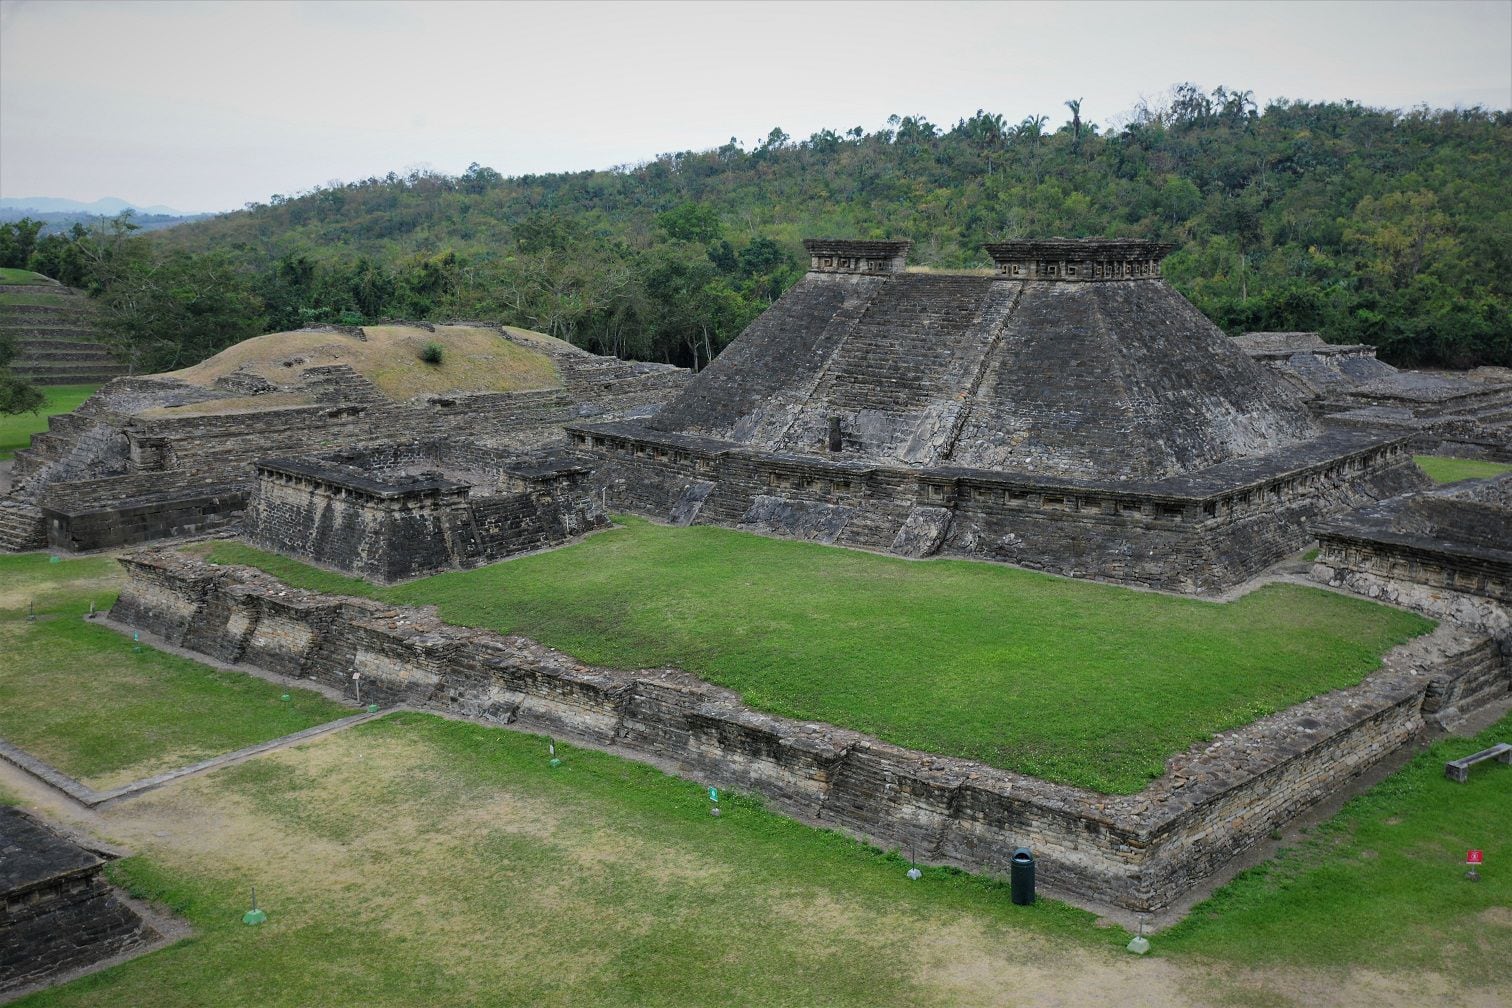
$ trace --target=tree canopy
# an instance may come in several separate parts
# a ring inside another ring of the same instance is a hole
[[[777,126],[749,152],[735,139],[710,151],[670,153],[634,167],[509,178],[475,163],[460,177],[418,171],[320,188],[147,236],[142,255],[159,269],[239,284],[234,294],[196,316],[190,281],[169,285],[181,306],[162,318],[221,319],[244,309],[270,330],[319,321],[446,317],[499,321],[541,329],[598,351],[698,366],[706,362],[803,272],[802,237],[912,238],[912,262],[941,269],[986,266],[981,243],[1015,237],[1135,237],[1175,242],[1165,277],[1224,329],[1316,329],[1335,342],[1368,342],[1393,364],[1512,364],[1512,211],[1504,181],[1512,175],[1512,115],[1480,109],[1388,111],[1343,103],[1274,102],[1261,109],[1249,91],[1182,84],[1159,102],[1143,102],[1115,128],[1091,121],[1080,97],[1066,99],[1062,126],[1039,114],[1013,124],[985,109],[946,128],[917,115],[894,115],[882,131],[825,129],[799,141]],[[163,337],[190,356],[210,347],[205,337]],[[62,258],[39,239],[32,263]]]

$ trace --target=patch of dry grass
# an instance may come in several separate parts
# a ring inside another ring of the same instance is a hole
[[[723,795],[724,817],[712,819],[702,787],[610,756],[558,745],[564,766],[549,768],[542,738],[406,712],[201,776],[102,811],[96,827],[139,853],[116,869],[122,882],[186,914],[199,932],[197,939],[44,995],[26,1006],[151,1004],[156,1008],[243,1003],[250,990],[260,1006],[399,1005],[1077,1005],[1106,1003],[1167,1008],[1191,1005],[1492,1005],[1505,990],[1421,966],[1398,968],[1369,952],[1320,963],[1300,957],[1264,958],[1242,948],[1186,942],[1178,959],[1168,938],[1156,937],[1156,956],[1140,959],[1124,954],[1125,931],[1093,927],[1091,915],[1043,900],[1031,908],[1014,907],[1001,883],[933,867],[912,883],[900,858],[775,816],[744,795]],[[1399,946],[1403,938],[1392,922],[1338,916],[1334,930]],[[252,884],[270,920],[256,929],[239,923]],[[1500,928],[1503,914],[1468,910],[1483,927]]]

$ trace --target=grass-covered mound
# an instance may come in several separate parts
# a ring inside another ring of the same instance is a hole
[[[41,274],[23,269],[11,267],[0,268],[0,286],[7,285],[52,285],[58,282]]]
[[[1163,772],[1164,760],[1221,730],[1241,725],[1327,690],[1353,685],[1377,666],[1382,652],[1432,627],[1423,617],[1317,589],[1275,584],[1226,605],[1064,579],[992,564],[950,560],[915,561],[707,527],[671,528],[629,518],[623,527],[572,547],[383,589],[231,542],[213,546],[211,560],[257,565],[295,585],[416,605],[436,604],[447,622],[524,634],[592,663],[624,668],[676,665],[737,691],[753,706],[775,714],[856,728],[900,745],[965,758],[1110,793],[1132,793]]]
[[[245,340],[192,367],[169,373],[171,377],[207,386],[243,367],[277,385],[290,386],[308,368],[342,364],[348,365],[394,399],[446,392],[499,392],[549,388],[560,384],[557,370],[549,355],[505,339],[493,328],[458,325],[437,325],[434,332],[417,326],[379,325],[362,327],[364,338],[334,330],[303,330],[271,334]],[[430,343],[441,348],[441,363],[429,363],[421,357]],[[544,335],[532,334],[537,340],[550,340]]]
[[[81,297],[64,293],[57,294],[43,293],[19,293],[7,292],[0,286],[0,307],[9,306],[56,307],[71,308],[88,308],[88,303]]]
[[[83,617],[92,601],[101,611],[112,604],[121,579],[118,565],[108,556],[51,563],[46,555],[0,555],[0,736],[101,791],[347,715],[352,711],[307,690],[292,690],[290,701],[280,701],[281,687],[238,673],[223,672],[143,646],[138,650],[128,638]]]

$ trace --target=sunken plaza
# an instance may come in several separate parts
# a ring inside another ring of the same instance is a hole
[[[808,240],[809,271],[700,373],[598,357],[536,333],[472,323],[320,328],[293,334],[304,351],[266,358],[244,353],[171,375],[118,377],[20,453],[0,513],[0,546],[12,551],[126,551],[127,584],[110,615],[121,627],[214,661],[344,690],[361,669],[365,699],[580,741],[710,783],[755,793],[784,813],[935,862],[1000,875],[1015,849],[1033,848],[1046,892],[1101,911],[1174,917],[1283,825],[1338,796],[1420,738],[1508,700],[1512,676],[1512,476],[1433,490],[1411,456],[1439,448],[1507,459],[1512,383],[1395,372],[1363,348],[1332,349],[1308,333],[1225,335],[1160,276],[1170,246],[1140,240],[1054,240],[989,243],[990,269],[952,273],[910,269],[908,241]],[[1225,732],[1169,760],[1165,774],[1137,794],[1109,795],[896,745],[845,727],[778,717],[682,670],[597,668],[525,638],[443,623],[436,611],[299,589],[253,568],[218,564],[174,548],[187,539],[237,536],[262,549],[383,585],[555,548],[610,527],[614,513],[634,513],[671,526],[709,525],[913,558],[952,557],[1207,599],[1229,598],[1269,579],[1289,578],[1411,609],[1438,619],[1437,629],[1390,650],[1365,680]],[[390,389],[359,364],[381,341],[448,336],[507,346],[515,368],[537,377],[512,388]]]

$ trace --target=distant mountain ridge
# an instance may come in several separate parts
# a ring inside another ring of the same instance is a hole
[[[106,197],[87,203],[66,198],[38,196],[34,197],[0,197],[0,210],[29,210],[39,213],[80,213],[107,216],[114,216],[128,210],[143,214],[177,217],[199,216],[199,213],[183,211],[162,205],[140,206],[116,197]]]

